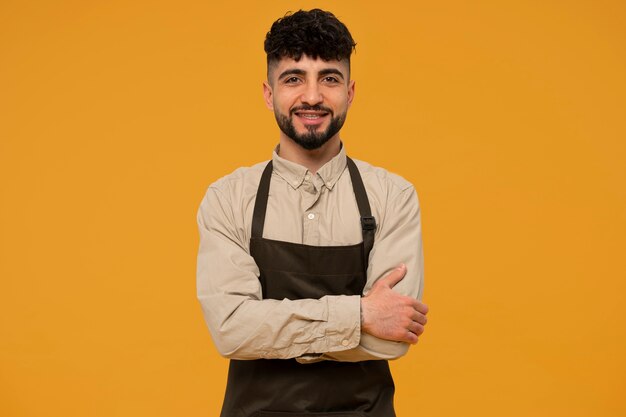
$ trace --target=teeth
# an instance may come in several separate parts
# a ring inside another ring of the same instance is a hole
[[[316,119],[322,116],[319,115],[307,114],[303,114],[300,116],[308,119]]]

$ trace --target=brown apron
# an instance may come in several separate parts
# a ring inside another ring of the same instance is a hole
[[[322,361],[309,364],[300,364],[294,359],[259,359],[255,360],[231,360],[221,417],[302,417],[306,416],[351,417],[355,416],[394,417],[393,398],[395,388],[387,361],[383,360],[355,362]],[[361,295],[366,281],[366,272],[369,254],[373,246],[376,224],[371,212],[367,194],[357,167],[351,159],[346,158],[361,219],[363,240],[360,244],[345,246],[312,246],[262,238],[269,190],[272,173],[271,160],[263,172],[257,192],[252,224],[250,251],[260,271],[263,299],[318,299],[326,295]]]

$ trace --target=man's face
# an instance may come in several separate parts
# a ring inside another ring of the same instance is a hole
[[[329,140],[337,135],[344,123],[348,109],[354,97],[354,81],[349,81],[349,69],[347,61],[324,61],[320,58],[316,59],[303,55],[299,61],[288,58],[284,58],[271,66],[268,72],[268,82],[264,83],[264,94],[267,106],[274,111],[277,122],[282,133],[305,149],[309,150],[318,149]]]

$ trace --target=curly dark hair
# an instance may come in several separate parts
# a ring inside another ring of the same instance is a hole
[[[292,14],[288,12],[285,16],[275,21],[266,36],[264,44],[264,49],[267,55],[268,68],[272,63],[277,62],[286,57],[299,61],[303,54],[314,59],[320,58],[325,61],[346,59],[349,66],[351,53],[355,48],[356,44],[346,26],[330,12],[319,9],[313,9],[309,11],[300,10]]]

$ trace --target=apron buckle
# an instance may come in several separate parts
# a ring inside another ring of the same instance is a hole
[[[371,216],[362,216],[361,219],[361,225],[363,230],[375,230],[376,228],[376,224],[375,217]]]

